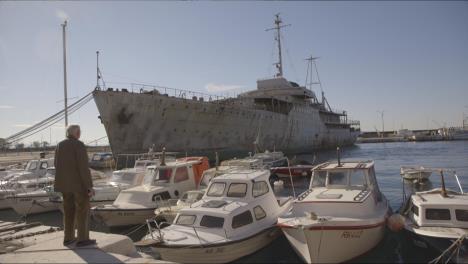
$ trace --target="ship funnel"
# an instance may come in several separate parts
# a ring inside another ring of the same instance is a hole
[[[162,154],[160,160],[161,160],[160,164],[161,166],[165,166],[166,165],[165,161],[166,155],[166,151],[165,147],[163,147],[162,152]]]
[[[447,194],[447,192],[445,187],[445,183],[444,179],[443,170],[440,170],[441,180],[441,196],[444,197],[448,197]]]
[[[337,155],[338,167],[341,167],[342,166],[340,156],[340,149],[341,148],[337,147]]]

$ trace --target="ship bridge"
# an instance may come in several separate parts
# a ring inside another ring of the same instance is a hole
[[[314,92],[302,86],[300,86],[296,83],[288,81],[285,77],[277,77],[275,78],[257,80],[257,90],[246,92],[240,95],[240,97],[245,97],[257,99],[274,99],[285,102],[292,103],[304,102],[304,100],[308,100],[312,99],[315,103],[317,100]]]

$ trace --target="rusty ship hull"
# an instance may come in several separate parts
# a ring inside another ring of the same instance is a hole
[[[153,146],[159,150],[163,147],[170,151],[192,154],[212,154],[217,150],[223,158],[231,156],[235,153],[247,153],[254,150],[255,144],[262,150],[281,150],[287,153],[311,153],[316,150],[354,144],[359,131],[346,118],[344,114],[325,110],[318,104],[275,99],[282,96],[262,96],[250,95],[227,99],[211,100],[194,96],[189,98],[182,96],[173,96],[157,90],[142,90],[138,92],[108,90],[104,91],[98,90],[94,91],[94,99],[100,114],[101,121],[104,126],[114,155],[124,153],[143,153]]]

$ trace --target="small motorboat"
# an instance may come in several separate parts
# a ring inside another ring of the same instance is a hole
[[[426,191],[414,193],[408,198],[400,211],[404,218],[404,230],[406,235],[415,246],[426,249],[428,254],[431,259],[439,256],[443,263],[451,262],[460,263],[468,263],[468,194],[464,193],[457,175],[454,171],[443,169],[439,169],[441,176],[441,188],[436,188]],[[445,184],[444,173],[451,173],[459,187],[459,191],[451,190],[445,188]]]
[[[279,178],[289,178],[290,176],[295,177],[310,177],[312,173],[312,168],[316,166],[314,165],[291,165],[293,166],[285,167],[274,167],[270,169],[272,175],[276,175]]]
[[[137,186],[141,184],[145,175],[145,171],[148,166],[152,166],[158,164],[158,159],[152,160],[137,160],[133,168],[128,168],[120,170],[114,171],[108,181],[95,183],[93,188],[95,192],[95,194],[90,200],[91,207],[108,204],[112,204],[118,196],[121,191]],[[63,201],[61,193],[55,192],[50,192],[49,197],[50,201],[58,204],[59,208],[63,213]],[[92,175],[100,174],[100,172],[90,169]],[[93,177],[93,181],[98,180],[103,178]]]
[[[120,192],[115,201],[111,204],[102,205],[91,208],[91,214],[93,218],[109,227],[135,225],[145,223],[146,219],[154,217],[154,211],[163,200],[176,199],[185,192],[191,190],[196,189],[199,184],[201,176],[205,170],[209,168],[208,158],[204,157],[188,157],[166,162],[163,157],[158,165],[148,166],[143,180],[141,185],[124,190]]]
[[[40,177],[44,177],[48,171],[47,169],[54,166],[54,159],[52,158],[44,159],[40,158],[42,159],[28,161],[28,162],[24,170],[15,170],[9,173],[2,178],[0,184],[4,185],[10,182],[33,179]]]
[[[43,188],[32,191],[17,193],[11,196],[7,197],[12,209],[18,214],[24,216],[41,213],[59,210],[59,208],[57,204],[50,201],[49,198],[49,193],[53,188],[53,186],[48,186]]]
[[[328,162],[317,165],[313,169],[309,189],[299,195],[292,205],[292,209],[278,218],[278,224],[293,248],[306,263],[335,263],[348,261],[369,251],[381,241],[384,235],[386,220],[389,215],[389,206],[386,198],[380,191],[376,180],[373,161],[353,161],[341,162],[338,158],[338,162]]]
[[[292,201],[292,197],[276,198],[269,182],[270,171],[263,169],[256,170],[239,168],[212,179],[207,190],[202,199],[179,211],[172,225],[162,228],[157,224],[158,229],[154,229],[148,222],[149,234],[137,244],[145,244],[160,255],[163,260],[184,263],[223,263],[230,262],[260,250],[282,234],[276,226],[277,217],[289,210]]]
[[[33,192],[39,190],[54,183],[55,177],[55,171],[54,167],[49,167],[45,169],[45,174],[39,173],[33,174],[23,173],[19,174],[7,181],[4,181],[0,186],[0,209],[4,209],[13,208],[13,204],[19,206],[23,203],[29,203],[25,200],[20,201],[16,199],[19,195],[23,196],[27,193]]]
[[[401,166],[400,173],[403,179],[408,180],[421,182],[428,179],[431,175],[433,171],[433,170],[426,168],[422,166]]]

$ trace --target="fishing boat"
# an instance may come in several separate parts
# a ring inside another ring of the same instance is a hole
[[[415,246],[426,249],[429,257],[433,258],[439,256],[439,259],[445,263],[449,262],[464,263],[468,263],[468,195],[464,192],[457,175],[453,170],[443,169],[439,169],[441,177],[441,188],[435,188],[431,190],[421,192],[417,192],[411,195],[400,211],[404,218],[404,230],[406,235]],[[446,189],[445,184],[444,173],[449,173],[453,175],[455,180],[459,187],[459,191]]]
[[[432,169],[426,169],[425,167],[421,166],[401,166],[400,173],[403,179],[408,180],[412,180],[421,181],[419,182],[426,180],[430,177],[432,173]]]
[[[341,162],[338,158],[338,162],[328,162],[317,165],[313,169],[309,188],[295,199],[291,210],[278,218],[278,224],[293,248],[306,263],[336,263],[350,260],[369,251],[377,245],[384,236],[386,220],[389,213],[389,206],[387,200],[379,189],[375,174],[373,161],[351,161]]]
[[[156,252],[160,254],[163,260],[184,263],[223,263],[230,262],[247,255],[254,253],[267,245],[279,236],[281,232],[276,226],[277,217],[289,210],[292,201],[291,197],[276,198],[269,182],[270,171],[262,169],[254,170],[241,168],[213,178],[203,198],[189,207],[180,210],[172,224],[169,227],[154,229],[149,224],[150,232],[139,244],[144,244],[149,246]]]
[[[203,171],[210,167],[206,157],[188,157],[166,162],[164,157],[157,166],[148,166],[143,180],[141,185],[121,191],[114,202],[111,204],[95,206],[91,210],[92,217],[110,227],[133,225],[144,223],[146,219],[154,217],[154,210],[159,207],[159,203],[165,200],[177,198],[185,192],[191,190],[196,189],[200,181]]]

